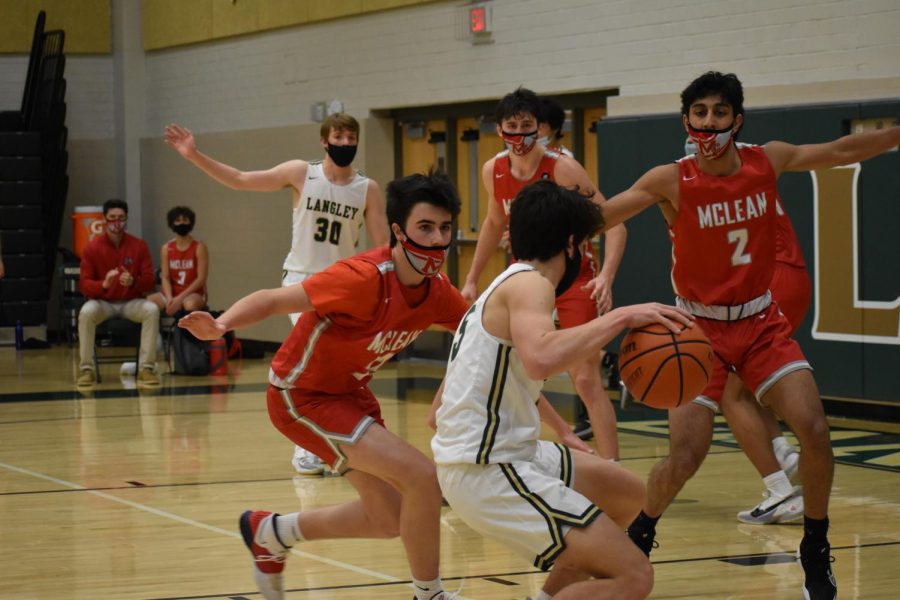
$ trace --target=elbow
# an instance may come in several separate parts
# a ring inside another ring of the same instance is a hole
[[[521,357],[522,363],[529,378],[536,381],[543,380],[555,375],[554,365],[550,361],[540,356],[534,356],[527,358]]]

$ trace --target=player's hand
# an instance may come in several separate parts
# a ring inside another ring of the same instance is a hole
[[[112,286],[115,279],[119,272],[118,268],[115,268],[108,271],[105,276],[102,285],[103,289],[108,289]]]
[[[183,157],[189,159],[197,153],[197,149],[194,137],[191,131],[176,124],[168,124],[165,129],[165,142],[179,153]]]
[[[585,452],[591,454],[595,454],[594,450],[570,430],[561,436],[560,440],[563,444],[571,449]]]
[[[499,242],[497,246],[505,251],[510,252],[511,250],[509,238],[510,234],[509,232],[509,228],[507,227],[502,234]]]
[[[674,333],[679,333],[686,327],[694,326],[693,317],[686,311],[674,306],[655,303],[648,303],[619,308],[615,311],[622,311],[625,317],[625,325],[629,328],[641,327],[654,323],[660,323]]]
[[[608,312],[612,309],[612,282],[610,278],[602,272],[584,285],[582,289],[590,291],[590,297],[597,303],[598,315],[602,315]]]
[[[226,333],[227,329],[222,323],[220,323],[207,312],[199,311],[194,311],[183,317],[178,322],[178,326],[188,330],[197,338],[203,340],[214,340],[220,338]]]
[[[176,313],[182,308],[183,304],[183,299],[180,295],[173,298],[167,302],[166,307],[166,313],[168,316],[172,316]]]
[[[461,294],[466,301],[471,304],[477,299],[478,293],[476,284],[467,282],[466,283],[461,290]]]
[[[119,276],[119,283],[124,287],[130,287],[134,282],[134,278],[131,273],[124,269]]]

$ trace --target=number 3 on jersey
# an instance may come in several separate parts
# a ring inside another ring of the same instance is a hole
[[[453,361],[457,355],[463,338],[465,334],[468,319],[477,306],[473,304],[464,316],[462,321],[454,337],[454,340],[451,348],[450,361]]]
[[[727,233],[728,243],[736,245],[731,258],[731,262],[732,266],[739,266],[751,264],[752,254],[744,252],[748,242],[748,231],[745,227],[740,229],[732,230]]]
[[[339,221],[330,221],[325,218],[320,218],[316,220],[316,232],[314,235],[314,240],[321,242],[327,241],[334,245],[339,245],[342,225]]]

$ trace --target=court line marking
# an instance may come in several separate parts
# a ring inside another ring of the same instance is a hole
[[[0,468],[48,481],[69,488],[86,492],[101,498],[118,503],[184,524],[227,536],[243,541],[242,536],[237,532],[210,525],[166,511],[99,491],[89,489],[78,484],[24,468],[0,462]],[[303,558],[317,561],[331,566],[392,583],[402,583],[407,580],[374,571],[348,563],[327,558],[305,552],[292,548],[289,553]],[[461,596],[456,596],[460,600],[471,600]]]

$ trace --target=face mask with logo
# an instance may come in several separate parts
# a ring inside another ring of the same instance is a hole
[[[327,154],[338,167],[346,167],[350,165],[354,159],[357,151],[358,145],[334,145],[329,142],[327,148]]]
[[[565,293],[572,285],[576,279],[580,271],[582,255],[579,246],[576,245],[572,256],[565,254],[565,270],[563,276],[556,288],[554,296],[558,297]]]
[[[688,137],[685,143],[684,149],[686,155],[692,155],[697,153],[697,145],[692,141],[690,137]]]
[[[183,237],[188,235],[193,229],[193,225],[189,223],[179,223],[171,226],[171,229],[179,236]]]
[[[404,232],[406,239],[399,242],[404,251],[407,259],[415,271],[422,275],[429,277],[437,276],[445,260],[450,244],[442,246],[426,246],[416,243]]]
[[[715,159],[724,154],[732,140],[734,131],[734,123],[730,126],[721,130],[707,129],[697,129],[693,127],[688,122],[688,128],[689,134],[688,139],[696,145],[696,153],[707,159]]]
[[[127,223],[127,219],[107,219],[106,224],[108,232],[112,234],[116,235],[120,234],[125,231]]]
[[[501,130],[500,136],[503,140],[510,151],[517,155],[523,155],[528,153],[535,145],[537,141],[538,133],[537,129],[531,132],[515,133],[509,133]]]

